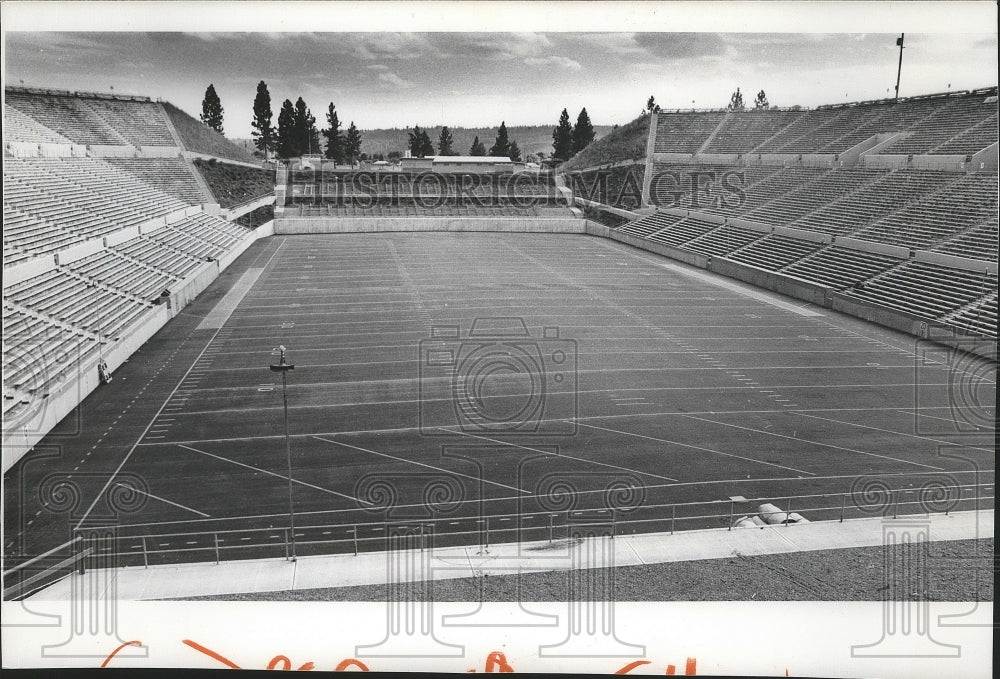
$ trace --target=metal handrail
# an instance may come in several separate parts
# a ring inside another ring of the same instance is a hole
[[[437,535],[450,538],[461,538],[478,535],[481,544],[489,544],[491,533],[549,531],[549,541],[553,541],[555,528],[568,529],[574,526],[573,518],[602,513],[604,521],[592,521],[588,524],[611,526],[610,538],[620,534],[623,527],[670,523],[671,534],[683,522],[725,519],[730,530],[738,513],[735,502],[730,499],[681,503],[668,503],[625,508],[599,508],[532,511],[528,516],[550,519],[535,526],[523,525],[523,514],[511,513],[381,521],[305,525],[297,526],[296,535],[305,537],[306,531],[323,530],[346,533],[348,537],[333,537],[321,539],[298,539],[299,546],[352,544],[355,556],[364,542],[385,541],[391,529],[419,529],[422,545],[424,536]],[[289,540],[288,527],[263,527],[126,535],[118,534],[118,541],[132,541],[132,550],[112,552],[116,556],[135,558],[141,554],[137,550],[141,541],[143,564],[148,567],[150,555],[185,554],[191,552],[214,552],[217,564],[231,550],[285,546],[287,552]],[[747,499],[741,506],[765,502],[799,501],[788,506],[787,511],[834,513],[843,522],[848,509],[865,513],[899,516],[901,508],[919,505],[928,513],[948,513],[952,509],[946,505],[940,512],[927,512],[926,500],[906,497],[927,494],[932,489],[910,488],[906,489],[889,489],[885,501],[848,505],[849,492],[804,494]],[[933,492],[949,491],[948,505],[993,498],[991,483],[934,486]],[[173,537],[202,538],[211,544],[150,550],[147,540]],[[424,531],[446,520],[476,523],[474,530],[451,530],[441,533]],[[254,534],[270,533],[269,537],[238,544],[220,544],[220,537]],[[712,506],[729,505],[724,512],[702,512],[678,515],[677,509]],[[667,510],[651,518],[628,518],[632,511]],[[810,506],[807,501],[819,498],[837,499],[834,503],[824,502],[817,506]],[[508,527],[499,522],[516,518],[522,520]],[[363,529],[384,534],[363,536],[358,533]],[[978,492],[965,496],[970,489]],[[109,551],[106,547],[101,553],[107,555]]]

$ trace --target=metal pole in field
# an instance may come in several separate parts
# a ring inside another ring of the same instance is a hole
[[[283,346],[279,346],[280,356],[279,364],[270,364],[270,371],[281,372],[283,389],[284,431],[288,478],[288,487],[289,509],[291,561],[296,561],[295,542],[295,532],[292,475],[290,443],[288,420],[287,381],[287,371],[294,369],[294,365],[286,363],[285,353],[287,349]]]

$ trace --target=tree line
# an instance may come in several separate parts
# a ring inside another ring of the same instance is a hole
[[[354,163],[365,158],[360,152],[362,137],[353,120],[344,131],[334,103],[330,101],[326,114],[326,127],[320,130],[316,126],[316,120],[301,95],[294,104],[286,98],[279,111],[276,126],[272,124],[273,116],[271,97],[266,83],[262,79],[258,84],[253,106],[252,135],[254,145],[267,160],[271,155],[283,159],[323,152],[324,157],[339,163]],[[580,111],[575,125],[571,125],[568,111],[564,107],[553,133],[553,161],[565,161],[577,154],[593,141],[595,132],[586,109]],[[522,153],[516,141],[511,139],[503,120],[492,145],[488,150],[477,135],[467,153],[472,156],[506,157],[515,162],[522,162]],[[214,87],[211,83],[206,90],[202,105],[201,122],[223,135],[223,107]],[[408,134],[408,148],[413,157],[436,155],[434,145],[426,130],[417,125]],[[438,138],[436,156],[457,156],[451,131],[444,125]],[[326,141],[321,144],[320,136]]]

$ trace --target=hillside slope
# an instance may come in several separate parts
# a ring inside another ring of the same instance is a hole
[[[611,131],[606,135],[597,139],[576,156],[560,166],[560,171],[564,172],[629,160],[637,160],[645,158],[650,116],[641,116],[627,124]]]
[[[170,118],[187,150],[227,159],[259,164],[259,160],[255,158],[244,149],[234,144],[204,124],[168,102],[162,102],[162,106]]]

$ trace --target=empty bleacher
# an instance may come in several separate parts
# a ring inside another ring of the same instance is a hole
[[[959,174],[917,170],[894,170],[851,194],[832,201],[828,204],[802,216],[793,223],[794,227],[836,235],[845,235],[858,230],[877,220],[887,216],[913,202],[918,200],[960,178]]]
[[[696,153],[725,116],[725,112],[689,112],[687,113],[660,113],[658,116],[654,152],[659,153]]]
[[[957,135],[930,151],[934,154],[973,154],[997,142],[997,131],[998,117],[995,106],[993,114],[978,124]]]
[[[683,215],[676,215],[660,211],[659,211],[640,219],[635,220],[622,225],[617,230],[623,233],[644,238],[645,238],[656,232],[668,227],[673,226],[680,222],[684,217]]]
[[[8,141],[50,143],[69,144],[69,140],[43,125],[13,106],[5,104],[3,108],[4,133]]]
[[[142,181],[165,193],[192,205],[214,202],[213,197],[204,195],[201,186],[193,175],[194,171],[182,157],[174,158],[105,158],[105,162],[136,177]]]
[[[831,171],[772,201],[752,211],[743,213],[745,218],[772,224],[785,225],[830,203],[846,197],[888,174],[888,170],[872,170],[857,168]],[[751,195],[757,191],[752,187],[748,191]]]
[[[844,290],[900,264],[906,260],[882,254],[862,251],[838,246],[830,246],[787,266],[783,272],[839,290]]]
[[[4,297],[50,319],[107,337],[114,337],[143,314],[150,306],[123,293],[108,289],[103,284],[91,282],[71,274],[68,269],[57,267],[39,275],[5,288]]]
[[[983,299],[966,306],[947,316],[944,320],[951,326],[974,335],[997,338],[998,307],[998,295],[995,290]]]
[[[732,252],[764,237],[765,233],[731,225],[724,225],[716,229],[685,243],[683,247],[688,250],[705,255],[725,256]]]
[[[75,330],[36,315],[5,301],[3,305],[3,352],[4,416],[8,417],[21,400],[14,390],[25,396],[44,396],[50,387],[66,378],[78,361],[96,355],[98,346],[96,338],[81,330]]]
[[[94,96],[76,100],[87,106],[129,143],[135,146],[176,146],[177,144],[169,130],[166,119],[159,105],[151,101],[122,100]]]
[[[128,142],[80,99],[67,93],[44,92],[29,92],[15,88],[7,88],[5,92],[7,104],[17,109],[34,120],[74,143],[84,145],[124,145]]]
[[[730,259],[771,271],[778,271],[792,263],[819,250],[824,244],[772,233],[765,236],[740,249],[725,255]]]
[[[169,247],[159,241],[146,237],[137,237],[127,241],[110,247],[118,252],[146,265],[165,272],[177,278],[184,278],[204,263],[202,259],[175,248]]]
[[[91,279],[111,288],[122,290],[138,298],[151,300],[157,297],[179,279],[149,266],[134,262],[111,249],[104,249],[94,254],[67,264],[66,268],[84,278]]]
[[[911,261],[865,282],[859,287],[855,286],[844,291],[848,295],[875,304],[902,311],[923,318],[940,319],[968,304],[989,294],[997,288],[996,276],[919,261]]]
[[[704,153],[749,153],[789,124],[796,118],[803,115],[799,112],[789,111],[774,111],[748,110],[729,114],[715,135],[703,149]]]
[[[983,223],[970,229],[955,237],[945,241],[933,248],[934,250],[963,257],[986,260],[995,262],[998,258],[998,220],[996,214]]]
[[[676,247],[695,239],[721,227],[722,224],[694,216],[689,216],[679,222],[657,233],[651,234],[648,238],[652,241]]]
[[[853,237],[922,249],[954,236],[988,219],[997,213],[997,174],[993,172],[962,175],[955,181],[948,183],[944,188],[925,197],[855,233]]]
[[[996,141],[996,103],[985,103],[986,96],[972,97],[957,97],[908,129],[909,136],[885,148],[880,152],[890,154],[930,154],[943,153],[938,149],[944,148],[944,152],[952,154],[968,154],[975,153],[989,144],[975,141],[975,135],[965,135],[965,133],[992,119],[993,123],[992,139]],[[959,137],[963,139],[949,145],[948,142]]]

